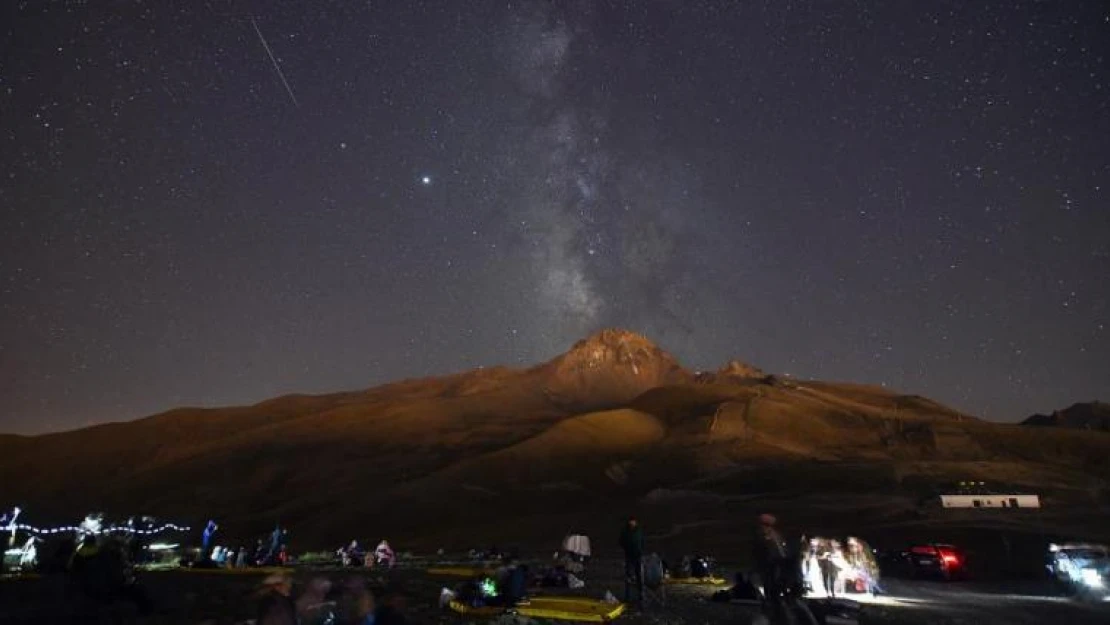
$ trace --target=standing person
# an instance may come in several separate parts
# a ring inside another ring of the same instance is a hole
[[[202,553],[206,554],[209,553],[209,548],[213,537],[218,528],[218,526],[214,520],[209,520],[202,534]]]
[[[828,597],[836,598],[836,581],[838,574],[838,570],[836,565],[833,561],[832,540],[824,540],[820,546],[819,555],[819,566],[824,589]]]
[[[630,517],[622,530],[620,537],[620,545],[624,553],[625,566],[624,571],[625,584],[624,591],[624,600],[626,604],[630,603],[633,585],[636,590],[636,599],[639,605],[643,604],[644,585],[642,561],[644,546],[644,540],[642,530],[635,517]]]
[[[829,559],[833,566],[835,573],[833,581],[834,592],[839,595],[845,594],[845,589],[846,577],[851,567],[845,556],[842,544],[835,539],[830,541],[830,554]]]
[[[121,544],[111,539],[105,539],[103,544],[99,544],[95,536],[89,533],[84,538],[82,544],[75,553],[70,563],[70,570],[74,580],[89,598],[102,605],[108,605],[119,600],[131,602],[138,608],[140,614],[145,616],[152,613],[153,605],[143,588],[137,583],[132,566],[126,557],[127,553]]]
[[[270,543],[266,558],[266,564],[270,565],[276,562],[281,545],[282,539],[285,533],[278,523],[270,536]]]
[[[758,519],[753,546],[753,556],[763,586],[765,606],[772,613],[772,620],[784,612],[782,582],[787,556],[784,542],[776,528],[776,518],[769,514],[761,514]]]

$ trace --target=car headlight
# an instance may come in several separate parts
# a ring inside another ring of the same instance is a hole
[[[1103,587],[1103,582],[1101,574],[1096,569],[1083,569],[1080,576],[1083,583],[1089,587]]]

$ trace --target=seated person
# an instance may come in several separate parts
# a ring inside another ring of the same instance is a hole
[[[387,566],[391,568],[395,562],[395,552],[389,544],[387,540],[383,539],[378,545],[375,550],[375,556],[378,564]]]
[[[715,592],[710,599],[716,602],[729,602],[733,600],[751,602],[757,602],[761,601],[761,594],[758,588],[748,579],[743,574],[738,572],[735,578],[734,584],[731,588]]]
[[[502,605],[511,606],[525,599],[527,594],[528,570],[526,566],[509,559],[504,565],[498,568],[494,574],[494,578],[498,595],[502,601]]]
[[[689,567],[690,577],[701,579],[707,579],[712,577],[712,558],[705,556],[695,556],[690,560]]]
[[[536,575],[534,581],[534,586],[545,587],[565,588],[569,586],[569,581],[568,572],[565,566],[557,565],[556,566],[545,568]]]

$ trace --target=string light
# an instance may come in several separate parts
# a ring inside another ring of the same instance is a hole
[[[85,534],[102,535],[114,533],[119,533],[145,535],[153,535],[169,530],[181,532],[188,532],[191,528],[187,526],[182,526],[172,523],[166,523],[159,527],[148,529],[138,529],[129,524],[125,526],[113,525],[106,528],[101,527],[99,517],[89,516],[80,526],[37,527],[27,524],[18,524],[14,522],[21,512],[21,508],[15,507],[13,516],[7,525],[3,526],[3,530],[12,532],[13,537],[16,531],[22,531],[34,534],[49,535],[71,532]]]
[[[24,524],[19,524],[11,527],[17,530],[38,534],[51,534],[71,532],[80,532],[96,534],[127,533],[146,535],[156,534],[168,530],[183,532],[191,531],[189,526],[181,526],[171,523],[167,523],[157,528],[146,530],[123,526],[111,526],[107,528],[93,529],[75,526],[62,526],[50,528],[40,528]]]

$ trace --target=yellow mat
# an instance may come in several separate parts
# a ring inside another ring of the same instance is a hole
[[[455,600],[451,600],[449,604],[450,609],[461,614],[473,616],[495,616],[505,611],[505,608],[498,606],[472,606]]]
[[[40,579],[40,574],[36,573],[11,573],[0,576],[0,581],[23,581]]]
[[[496,569],[483,566],[446,566],[442,567],[431,567],[426,570],[427,574],[438,576],[461,577],[467,577],[467,578],[484,576],[494,573]]]
[[[600,600],[581,597],[535,597],[530,600],[527,605],[522,605],[515,608],[516,612],[522,615],[537,618],[591,622],[607,622],[615,619],[625,612],[626,606],[621,603],[612,604]]]
[[[583,622],[605,623],[617,618],[625,611],[626,606],[620,603],[614,604],[595,599],[580,597],[534,597],[512,608],[512,612],[528,617]],[[490,606],[474,607],[452,600],[449,605],[452,610],[463,614],[475,616],[494,616],[506,611],[503,607]]]
[[[690,577],[685,578],[666,578],[665,583],[670,584],[693,585],[700,585],[723,586],[729,584],[727,579],[716,577],[700,578]]]

